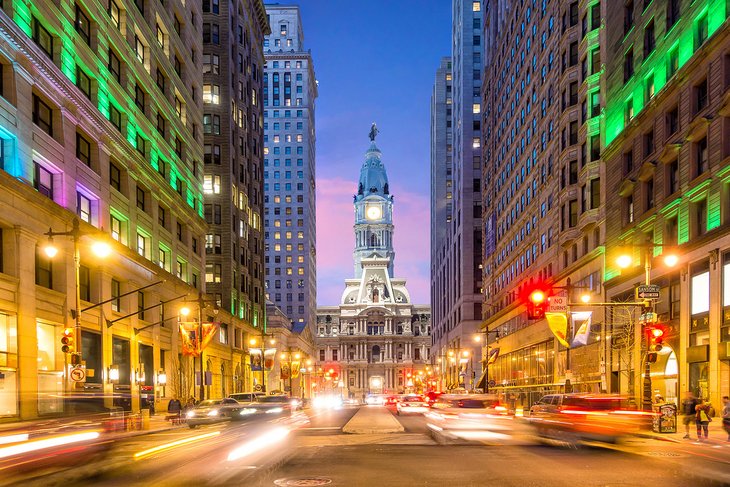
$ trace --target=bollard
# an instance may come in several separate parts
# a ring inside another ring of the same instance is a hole
[[[149,430],[150,428],[150,410],[148,409],[141,409],[141,429],[145,430]]]

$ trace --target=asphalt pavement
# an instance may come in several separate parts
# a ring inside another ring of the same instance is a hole
[[[162,423],[153,423],[147,432],[119,432],[105,450],[71,467],[61,467],[34,480],[26,480],[21,484],[49,486],[61,484],[119,486],[218,485],[277,486],[320,485],[343,486],[430,486],[434,485],[475,486],[564,486],[629,486],[636,485],[681,486],[730,485],[730,444],[713,429],[709,443],[672,436],[647,434],[613,445],[583,443],[577,449],[536,439],[518,444],[490,444],[478,443],[441,445],[434,441],[422,415],[396,416],[384,407],[365,406],[332,410],[307,410],[293,422],[267,421],[224,423],[191,429]],[[399,423],[402,432],[376,432],[346,433],[348,423],[355,425],[365,419],[374,425]],[[0,484],[20,483],[0,476]]]

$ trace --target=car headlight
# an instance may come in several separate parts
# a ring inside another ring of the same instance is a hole
[[[270,414],[274,414],[283,412],[283,408],[279,407],[275,407],[277,408],[272,408],[266,411],[266,413]]]
[[[191,410],[186,413],[186,417],[189,418],[193,418],[195,416],[195,412]]]
[[[295,407],[298,407],[300,403],[299,400],[293,399],[295,400],[291,400],[291,405]]]
[[[212,416],[217,416],[219,413],[219,411],[214,409],[207,413],[207,416],[214,417]]]
[[[252,408],[245,408],[241,410],[240,410],[239,414],[242,416],[244,416],[254,414],[256,413],[256,409]]]

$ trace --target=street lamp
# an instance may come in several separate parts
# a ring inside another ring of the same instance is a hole
[[[203,313],[208,303],[214,303],[213,314],[217,316],[219,309],[217,300],[211,299],[204,299],[202,291],[200,292],[196,301],[198,305],[198,314],[196,336],[197,334],[197,350],[200,361],[200,390],[199,388],[200,401],[205,400],[205,376],[204,363],[203,340]],[[179,311],[180,315],[185,318],[191,314],[190,308],[184,305]]]
[[[80,286],[80,251],[79,244],[81,236],[90,235],[81,231],[80,226],[80,222],[78,218],[74,218],[71,230],[62,232],[53,231],[51,227],[45,234],[48,238],[48,241],[44,248],[45,253],[51,260],[57,255],[58,249],[54,244],[53,237],[58,236],[62,236],[71,237],[73,241],[75,284],[75,308],[72,312],[75,323],[74,327],[75,337],[75,341],[79,348],[72,353],[71,360],[71,365],[80,365],[82,361],[81,348],[81,329]],[[104,258],[111,254],[111,249],[109,245],[103,242],[96,242],[92,244],[92,250],[99,258]]]
[[[642,404],[645,411],[652,411],[652,391],[651,368],[651,362],[649,361],[648,344],[647,345],[647,352],[644,362],[643,397]],[[644,259],[645,286],[651,285],[651,278],[652,260],[654,248],[659,247],[670,247],[670,245],[659,244],[651,242],[641,244],[634,244],[633,247],[639,247],[645,252]],[[623,269],[630,267],[633,263],[632,255],[626,252],[621,252],[616,260],[616,264]],[[679,257],[675,252],[662,252],[664,265],[670,268],[676,266],[679,262]],[[654,314],[654,300],[645,301],[645,307],[647,307],[653,318]]]

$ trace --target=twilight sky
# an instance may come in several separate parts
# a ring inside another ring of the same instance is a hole
[[[372,122],[376,122],[380,131],[377,140],[388,174],[391,192],[395,197],[394,212],[395,234],[395,277],[405,278],[414,303],[429,304],[429,233],[430,97],[435,74],[441,57],[450,54],[451,0],[307,0],[298,2],[301,7],[305,47],[312,51],[316,76],[319,82],[319,97],[316,104],[317,155],[317,305],[338,305],[344,286],[344,279],[354,277],[352,253],[354,248],[352,195],[356,192],[359,173],[369,142],[367,136]]]

